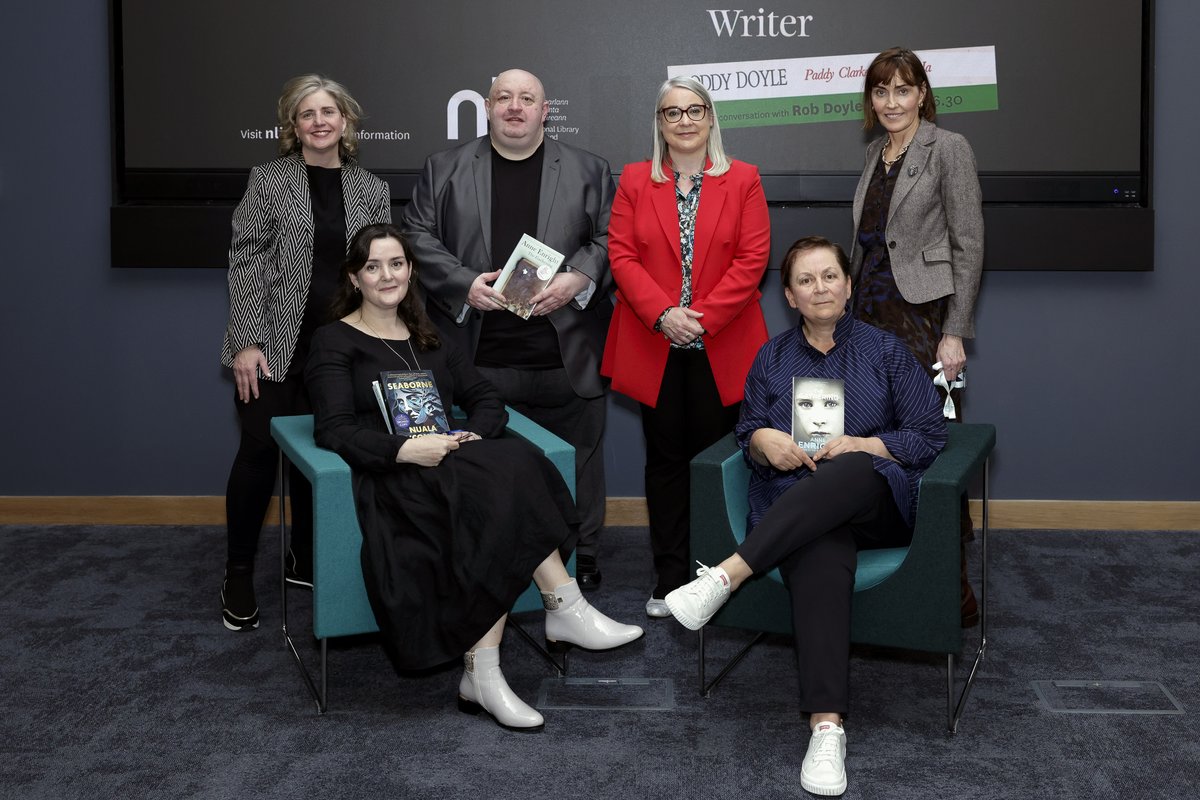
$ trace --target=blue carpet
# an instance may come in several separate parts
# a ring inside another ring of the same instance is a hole
[[[805,797],[798,775],[808,728],[796,709],[795,668],[789,640],[774,636],[755,648],[707,701],[696,694],[695,636],[671,620],[646,620],[642,608],[652,582],[645,529],[609,528],[602,539],[603,588],[588,597],[609,615],[646,626],[646,638],[612,654],[573,653],[570,674],[582,677],[652,677],[673,681],[675,708],[669,711],[549,711],[543,735],[517,735],[454,709],[459,666],[400,677],[370,636],[331,646],[330,712],[318,717],[279,635],[279,597],[268,571],[276,545],[265,536],[258,583],[263,627],[237,635],[222,628],[218,602],[224,530],[210,527],[0,527],[0,560],[9,572],[0,596],[0,681],[6,698],[0,718],[0,798],[562,798]],[[1200,596],[1196,591],[1200,533],[1002,531],[991,534],[991,645],[957,736],[945,733],[944,658],[858,648],[853,660],[847,798],[1192,798],[1200,781],[1200,680]],[[1159,680],[1187,712],[1181,716],[1060,715],[1042,708],[1031,683],[1050,680]],[[501,662],[515,691],[532,703],[550,670],[511,632]],[[738,631],[710,630],[710,658],[732,655],[749,637]],[[308,611],[300,601],[291,629],[304,631]],[[536,635],[542,622],[534,613],[521,619]],[[973,652],[977,632],[966,632],[963,652]]]

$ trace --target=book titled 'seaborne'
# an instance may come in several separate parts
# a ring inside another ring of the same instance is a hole
[[[379,380],[372,383],[381,410],[391,433],[413,437],[436,433],[444,434],[449,432],[450,428],[442,399],[430,370],[395,370],[381,372]]]

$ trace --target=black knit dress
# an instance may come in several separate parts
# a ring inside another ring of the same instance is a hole
[[[409,340],[381,340],[337,321],[315,332],[306,377],[315,413],[315,442],[340,454],[352,467],[357,511],[364,538],[362,561],[368,594],[396,665],[408,669],[426,668],[460,657],[491,628],[529,584],[534,569],[578,528],[577,515],[568,489],[557,469],[538,450],[519,440],[494,438],[502,435],[507,415],[498,393],[448,341],[434,350],[411,349]],[[452,420],[451,426],[480,434],[484,440],[464,443],[434,468],[395,463],[396,453],[406,438],[388,433],[370,383],[388,369],[431,369],[446,408],[456,405],[468,412],[467,420]]]

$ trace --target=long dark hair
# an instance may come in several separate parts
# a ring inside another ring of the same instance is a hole
[[[933,123],[936,119],[936,104],[926,71],[919,57],[911,50],[897,47],[893,47],[878,54],[868,68],[864,81],[863,98],[864,120],[864,129],[870,131],[878,121],[871,100],[872,93],[875,87],[889,84],[894,76],[898,74],[905,83],[920,90],[925,88],[926,96],[918,112],[918,117]]]
[[[411,267],[411,272],[408,291],[397,308],[397,315],[407,326],[416,344],[426,351],[440,347],[440,340],[433,324],[424,308],[424,299],[418,283],[417,265],[413,258],[411,244],[397,227],[388,222],[365,226],[356,233],[350,243],[347,256],[343,263],[339,282],[331,308],[331,318],[335,320],[345,317],[361,307],[362,297],[349,279],[363,269],[369,259],[372,242],[382,239],[393,239],[399,242]]]

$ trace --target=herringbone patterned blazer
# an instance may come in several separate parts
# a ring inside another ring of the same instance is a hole
[[[230,312],[223,345],[222,364],[231,367],[234,355],[246,346],[261,345],[275,381],[284,380],[290,365],[306,305],[312,270],[314,230],[306,167],[300,155],[295,153],[252,168],[246,193],[233,214],[228,276]],[[364,225],[391,221],[390,194],[386,183],[355,164],[354,160],[345,159],[341,174],[345,208],[347,241]]]

